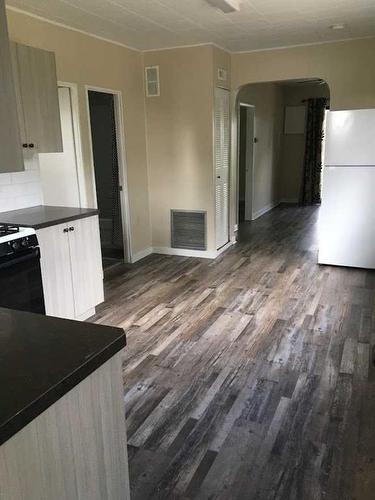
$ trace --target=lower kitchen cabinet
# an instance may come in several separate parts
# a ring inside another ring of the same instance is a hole
[[[41,264],[46,314],[53,316],[72,319],[86,319],[95,313],[95,306],[104,301],[102,264],[98,216],[89,217],[36,230],[41,252]]]

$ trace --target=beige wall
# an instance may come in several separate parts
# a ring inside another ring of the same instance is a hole
[[[148,52],[144,54],[145,65],[159,65],[161,93],[160,97],[146,98],[146,110],[150,187],[150,201],[152,224],[152,237],[154,247],[170,247],[170,209],[207,210],[208,249],[214,249],[214,224],[213,153],[212,149],[213,137],[212,121],[213,103],[213,70],[212,47],[208,46]]]
[[[213,77],[214,85],[223,88],[230,89],[231,77],[231,54],[215,46],[211,46],[213,61]],[[223,67],[227,72],[227,80],[225,81],[218,79],[218,69]]]
[[[232,88],[236,89],[247,83],[264,82],[305,78],[320,78],[327,82],[330,88],[332,109],[350,109],[375,107],[375,66],[374,62],[375,46],[375,38],[292,48],[233,54],[232,59]]]
[[[56,52],[58,80],[78,84],[80,105],[80,115],[84,166],[87,188],[88,204],[93,205],[92,168],[89,145],[88,120],[84,84],[121,91],[123,96],[126,151],[128,170],[128,180],[132,241],[132,248],[135,253],[151,245],[146,151],[142,54],[138,52],[85,35],[8,9],[7,14],[11,40]]]
[[[265,84],[248,85],[242,88],[238,96],[238,102],[250,104],[255,106],[255,135],[257,142],[254,146],[253,191],[253,201],[252,205],[253,217],[257,217],[266,210],[277,204],[279,199],[279,192],[281,161],[281,148],[283,117],[283,93],[281,87],[273,83]]]
[[[280,200],[288,202],[298,202],[302,183],[304,154],[305,148],[305,134],[283,134],[282,139],[282,172],[280,182]],[[329,97],[329,87],[325,84],[296,84],[283,87],[284,106],[296,106],[307,105],[303,101],[309,98],[318,97]]]
[[[141,53],[67,29],[9,10],[8,14],[11,39],[56,52],[58,78],[62,81],[77,83],[79,90],[83,153],[89,203],[92,204],[92,173],[84,84],[122,91],[125,106],[124,115],[133,251],[138,252],[150,247],[170,247],[170,208],[208,210],[208,249],[213,250],[215,245],[213,150],[213,95],[215,85],[230,87],[227,83],[217,82],[217,67],[227,67],[232,89],[252,83],[304,78],[322,78],[330,85],[332,109],[342,109],[375,107],[375,39],[342,42],[277,50],[271,50],[230,55],[212,45]],[[279,107],[280,95],[275,86],[269,85],[266,90],[255,90],[247,98],[258,101],[258,108],[264,105],[264,115],[259,120],[260,150],[264,145],[264,153],[260,154],[260,168],[256,175],[257,186],[254,210],[260,210],[276,200],[276,158],[279,145],[278,131],[266,130],[266,118]],[[160,66],[161,96],[144,100],[143,77],[143,64]],[[236,169],[232,168],[231,228],[236,220]],[[234,115],[232,161],[236,166],[236,119]]]
[[[238,92],[241,87],[249,83],[270,82],[309,78],[321,78],[329,84],[331,109],[351,109],[375,107],[375,66],[374,62],[375,46],[375,38],[366,39],[282,49],[278,49],[232,54],[231,59],[231,73],[232,103],[236,102]],[[232,236],[237,219],[237,169],[232,167],[231,180],[231,201],[230,205],[231,231]],[[237,116],[234,112],[232,124],[232,166],[237,164]]]

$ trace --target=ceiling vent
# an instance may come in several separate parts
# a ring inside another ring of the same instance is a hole
[[[233,12],[241,10],[240,9],[240,0],[206,0],[209,4],[225,13],[229,13]]]
[[[159,66],[149,66],[145,68],[146,92],[146,96],[149,97],[160,96],[160,89],[159,70]]]

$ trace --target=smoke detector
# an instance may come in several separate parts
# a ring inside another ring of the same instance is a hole
[[[225,13],[235,12],[240,10],[240,1],[242,0],[206,0],[209,4]]]

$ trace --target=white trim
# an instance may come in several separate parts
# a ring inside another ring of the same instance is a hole
[[[184,249],[180,249],[168,247],[153,247],[153,253],[159,254],[192,257],[201,258],[214,259],[224,252],[234,244],[237,242],[232,240],[227,243],[217,250],[211,251],[203,251]]]
[[[122,95],[121,91],[88,85],[84,85],[85,91],[90,151],[90,168],[92,177],[93,193],[95,202],[97,208],[97,196],[95,178],[95,173],[93,153],[89,99],[88,95],[89,91],[93,91],[110,94],[114,96],[115,112],[115,119],[118,161],[119,165],[119,183],[122,187],[122,191],[120,192],[122,224],[124,243],[124,262],[132,262],[132,249],[131,226],[129,197],[127,167],[125,146],[124,115]]]
[[[85,178],[84,166],[82,148],[80,117],[79,105],[78,86],[76,83],[58,81],[58,87],[64,88],[68,88],[70,92],[73,131],[75,147],[75,151],[77,175],[78,189],[79,193],[80,207],[88,208],[87,189]]]
[[[6,9],[25,15],[30,17],[50,24],[59,27],[85,35],[99,40],[108,43],[115,45],[120,46],[127,49],[138,52],[142,52],[142,50],[108,38],[100,36],[84,30],[77,28],[75,28],[67,24],[52,20],[44,17],[24,10],[10,5],[6,5]]]
[[[146,248],[132,255],[132,259],[131,263],[135,263],[140,260],[152,254],[153,252],[153,248],[151,247],[147,248]]]
[[[238,223],[234,224],[233,231],[236,232],[238,231],[238,224],[236,224]]]
[[[251,49],[247,50],[235,51],[229,51],[228,49],[224,49],[232,54],[236,55],[237,54],[244,54],[249,53],[271,51],[278,50],[291,49],[295,48],[312,46],[347,42],[359,40],[363,40],[370,39],[374,38],[374,35],[368,35],[370,36],[360,37],[346,38],[334,40],[322,41],[313,42],[287,45],[283,46],[276,46],[265,48]]]
[[[220,255],[236,243],[236,239],[234,238],[222,247],[218,250],[212,251],[203,251],[184,249],[180,249],[169,247],[149,247],[142,250],[134,254],[133,253],[132,263],[135,263],[144,258],[152,254],[157,254],[200,258],[214,259]]]
[[[159,51],[172,50],[179,49],[192,48],[206,46],[216,47],[217,49],[222,50],[228,53],[232,53],[230,50],[225,48],[214,42],[201,42],[203,43],[190,44],[173,46],[147,49],[142,50],[143,53],[155,52]]]
[[[266,213],[270,211],[280,204],[280,203],[278,200],[277,202],[273,202],[260,209],[255,212],[252,213],[252,220],[256,220],[257,219]]]
[[[238,123],[239,125],[237,131],[238,138],[237,159],[237,201],[237,213],[239,210],[239,182],[240,154],[240,150],[241,140],[240,142],[241,126],[240,111],[242,107],[248,108],[253,110],[253,135],[252,139],[253,143],[252,153],[251,170],[250,176],[251,180],[250,193],[248,187],[248,182],[247,173],[245,176],[245,220],[248,221],[246,218],[246,205],[250,202],[250,211],[253,215],[254,193],[254,182],[255,162],[256,156],[255,152],[256,122],[256,109],[255,105],[244,103],[239,102],[238,115]],[[246,142],[245,160],[246,164],[248,160],[247,154],[248,148]],[[246,131],[248,125],[247,114],[246,119]],[[237,214],[237,220],[239,219],[238,212]],[[249,201],[249,194],[251,196]]]
[[[203,258],[213,259],[217,256],[217,252],[208,251],[204,251],[184,249],[180,249],[168,247],[153,247],[153,253],[159,254],[172,255],[192,257]]]
[[[223,253],[236,243],[236,241],[234,238],[232,239],[222,247],[216,251],[216,254],[214,258],[215,258]]]

